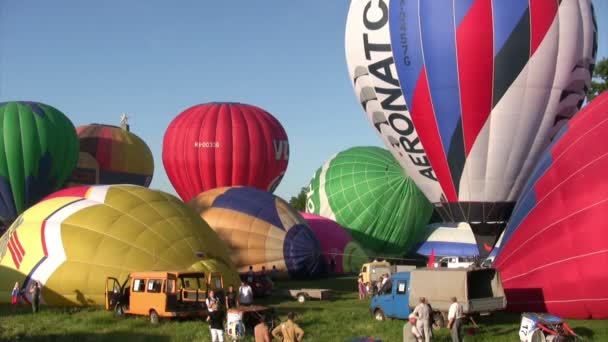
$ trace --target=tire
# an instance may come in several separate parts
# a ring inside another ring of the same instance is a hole
[[[445,328],[447,323],[443,313],[436,311],[432,313],[432,316],[434,324],[437,325],[438,329]]]
[[[298,294],[297,297],[297,301],[302,304],[306,302],[306,295],[304,294]]]
[[[374,312],[374,318],[378,321],[385,321],[386,319],[384,312],[383,313],[382,309],[376,309]]]
[[[115,314],[120,317],[123,317],[125,314],[126,309],[125,305],[119,302],[120,303],[116,303],[115,308]]]
[[[160,319],[156,311],[155,310],[151,310],[150,313],[150,322],[153,324],[158,324],[160,321]]]

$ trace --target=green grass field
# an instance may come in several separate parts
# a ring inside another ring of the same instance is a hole
[[[196,341],[211,341],[207,324],[201,321],[165,321],[153,327],[145,317],[132,317],[120,318],[100,308],[53,308],[43,307],[39,314],[32,316],[30,307],[24,306],[14,314],[9,306],[3,305],[0,309],[0,341]],[[369,300],[359,301],[355,289],[355,278],[351,277],[313,281],[288,281],[278,284],[278,288],[330,288],[338,291],[331,301],[309,301],[303,304],[287,298],[271,298],[260,300],[260,304],[273,306],[283,321],[288,311],[294,311],[299,315],[298,322],[306,332],[305,341],[339,342],[356,337],[373,337],[387,341],[402,341],[402,328],[405,321],[393,320],[378,323],[372,319],[368,310]],[[519,315],[515,314],[500,313],[482,319],[474,336],[466,336],[465,341],[518,341]],[[587,341],[608,341],[608,321],[584,321],[568,320],[569,325]],[[435,332],[434,341],[450,341],[447,328]]]

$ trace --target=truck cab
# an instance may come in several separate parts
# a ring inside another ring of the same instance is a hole
[[[382,294],[375,295],[372,299],[370,306],[370,311],[374,318],[381,321],[389,317],[401,319],[406,319],[410,313],[409,304],[409,296],[410,276],[409,272],[394,273],[390,278],[392,284],[390,290],[388,290]]]
[[[364,283],[368,282],[372,283],[376,282],[381,275],[386,274],[391,274],[392,267],[390,263],[386,261],[379,261],[375,260],[372,262],[366,263],[362,265],[361,271],[359,274],[362,278]]]
[[[206,296],[209,290],[217,290],[223,288],[223,279],[220,272],[214,272],[207,274],[203,272],[133,272],[122,282],[113,277],[107,277],[105,288],[105,310],[114,311],[120,316],[127,314],[132,315],[142,315],[149,316],[151,323],[158,323],[161,318],[184,317],[195,317],[207,315],[207,309],[205,303]]]

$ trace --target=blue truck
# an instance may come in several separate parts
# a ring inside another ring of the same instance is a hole
[[[375,319],[381,321],[387,318],[407,319],[411,311],[418,304],[421,297],[425,297],[433,310],[433,319],[435,324],[440,327],[444,327],[447,322],[447,313],[452,302],[451,298],[456,297],[459,303],[463,304],[464,313],[468,315],[478,313],[482,314],[505,309],[506,305],[506,299],[499,273],[496,269],[448,269],[444,268],[434,269],[421,268],[406,272],[393,273],[390,278],[391,286],[383,292],[374,296],[370,305],[370,312]]]

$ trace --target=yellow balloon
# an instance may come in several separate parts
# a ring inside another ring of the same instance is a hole
[[[71,188],[55,193],[23,213],[0,239],[0,302],[8,302],[14,283],[18,281],[22,289],[28,289],[33,281],[39,281],[43,286],[41,302],[53,305],[102,305],[104,301],[105,278],[109,276],[124,280],[130,272],[163,270],[219,271],[223,273],[225,286],[238,285],[239,279],[235,268],[229,257],[226,246],[212,229],[193,211],[175,197],[163,192],[132,185],[113,185]]]

